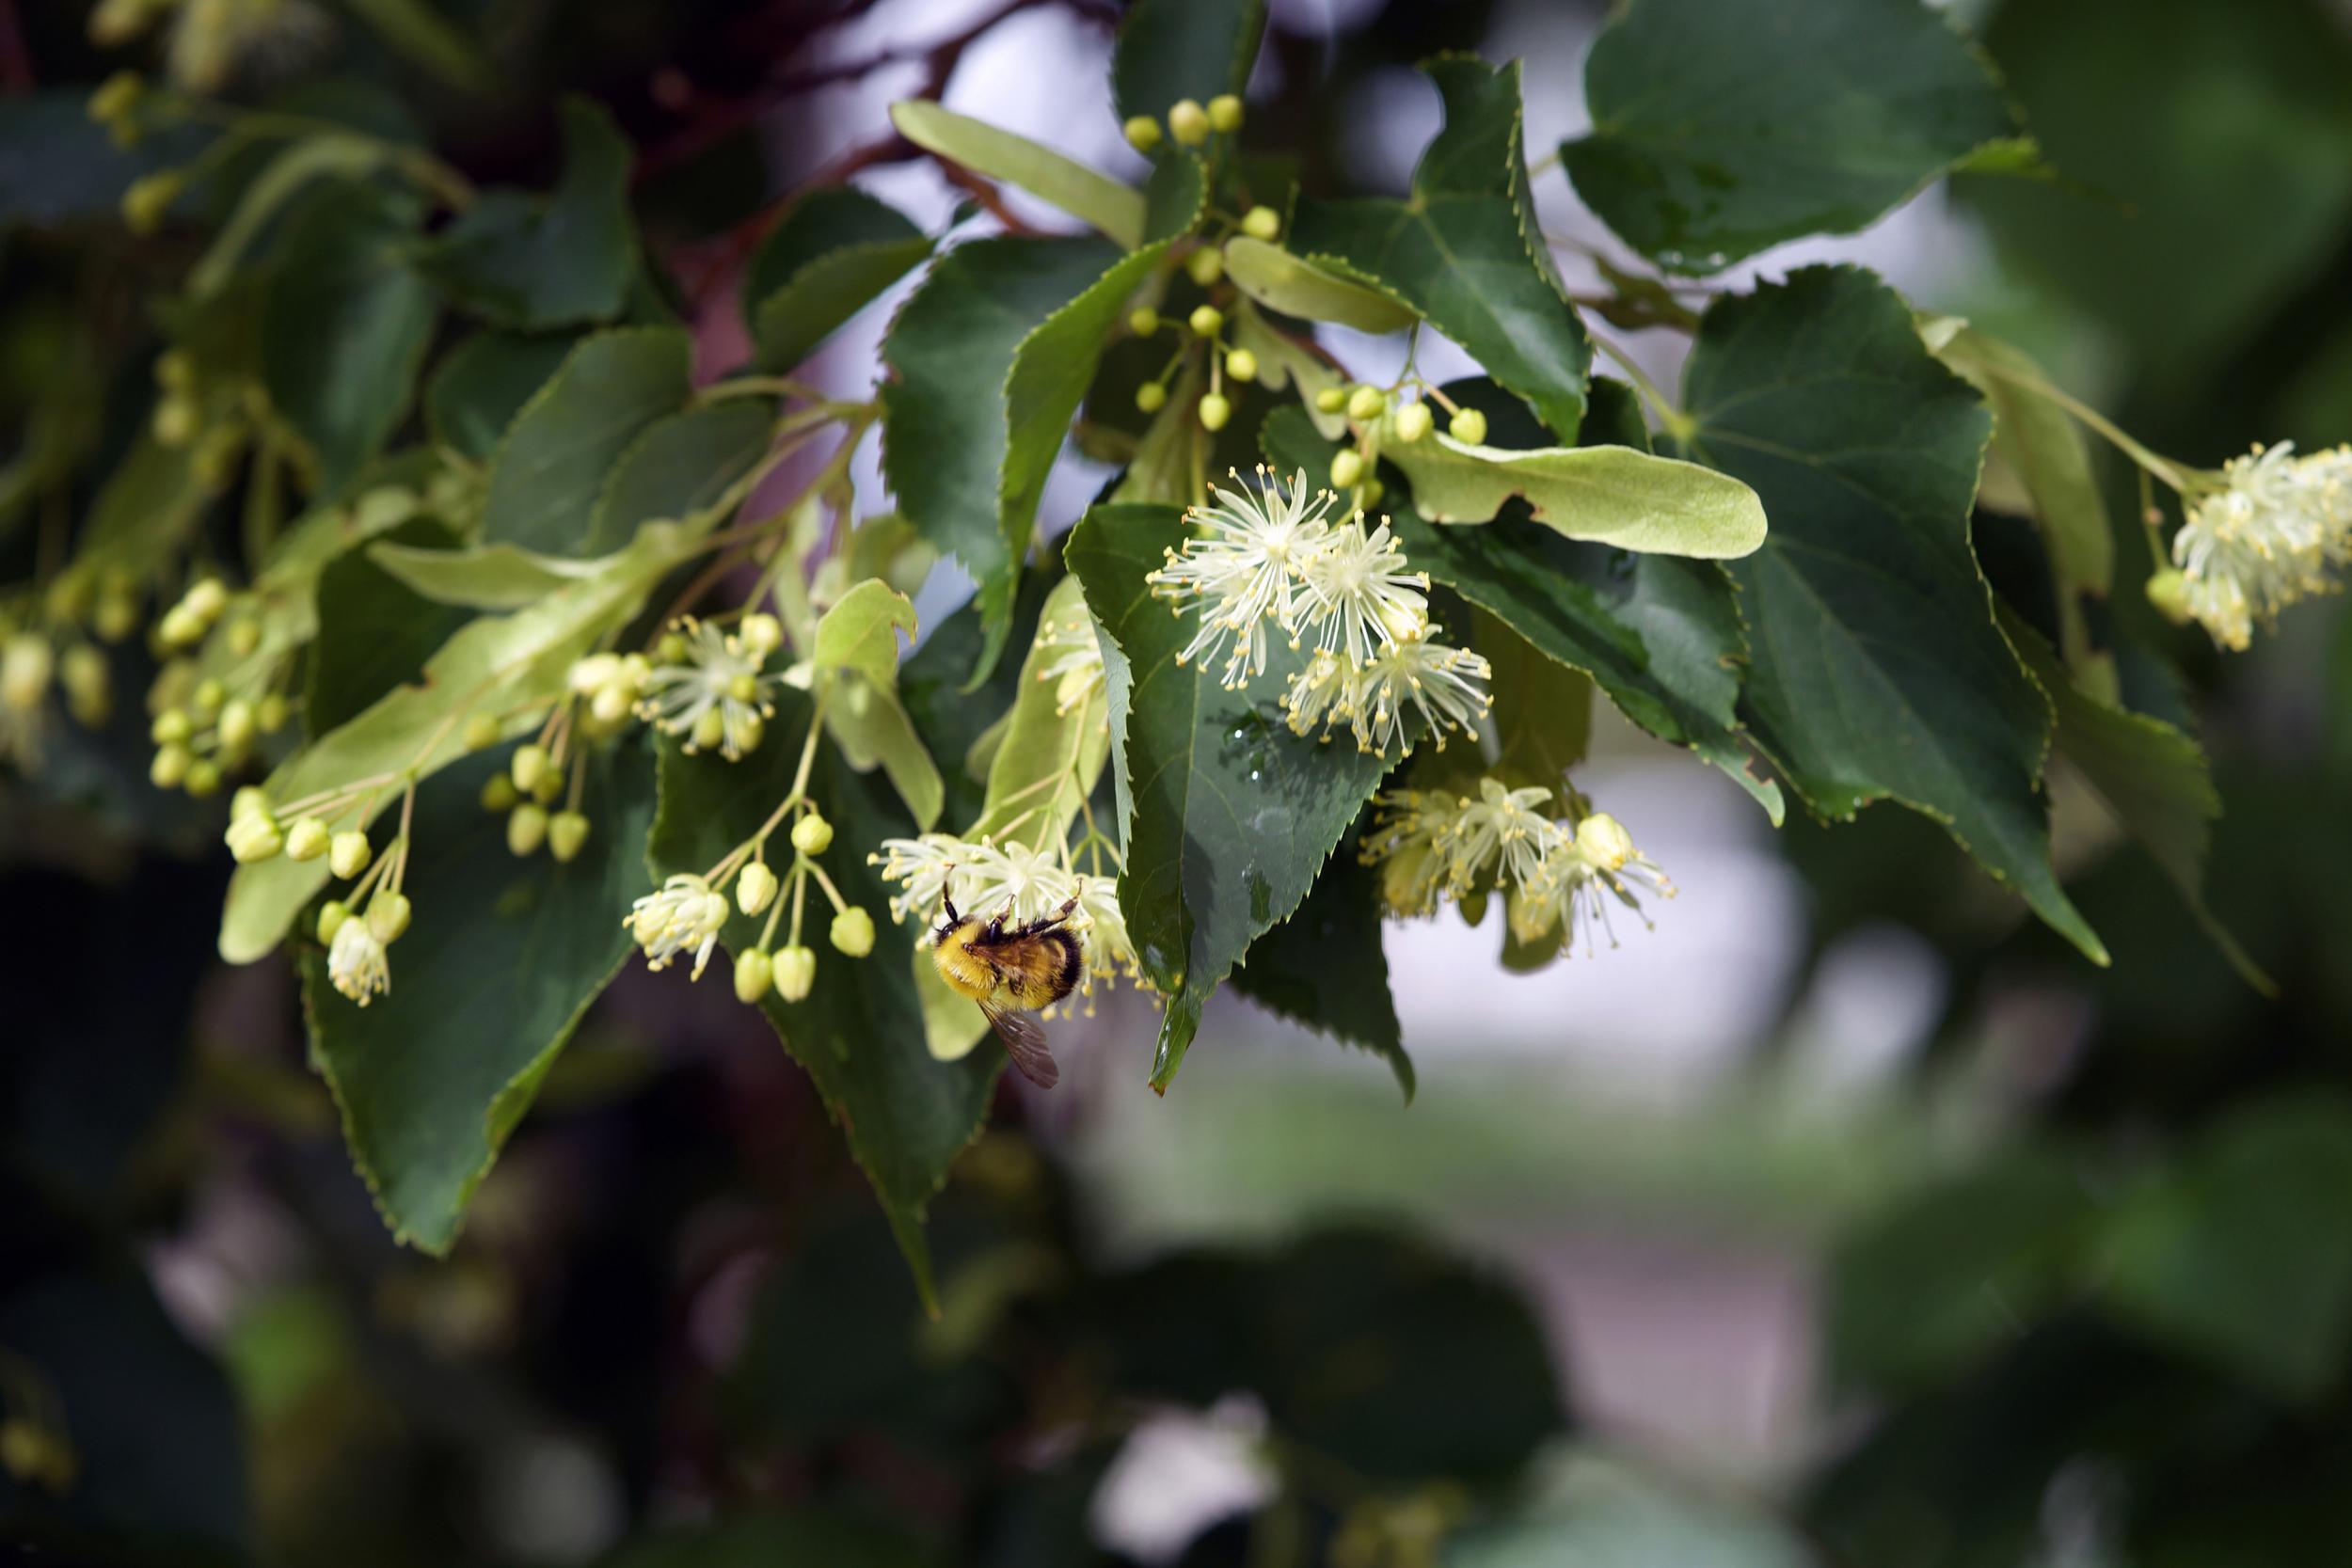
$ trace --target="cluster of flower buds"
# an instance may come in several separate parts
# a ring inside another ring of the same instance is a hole
[[[1213,97],[1205,106],[1192,98],[1180,99],[1167,111],[1165,134],[1160,120],[1147,115],[1133,116],[1123,123],[1125,137],[1138,150],[1149,154],[1160,147],[1164,139],[1171,139],[1180,146],[1200,147],[1207,142],[1212,134],[1232,135],[1239,130],[1246,117],[1243,103],[1238,96],[1228,93]]]
[[[767,665],[785,641],[781,623],[771,613],[745,613],[733,633],[691,616],[680,618],[657,642],[650,664],[633,674],[636,714],[666,733],[681,737],[688,753],[716,750],[730,762],[758,749],[774,710],[772,697],[781,677]]]
[[[1326,388],[1315,395],[1316,408],[1326,414],[1345,416],[1352,440],[1332,458],[1328,479],[1333,489],[1348,496],[1359,512],[1378,505],[1386,487],[1375,475],[1382,444],[1413,445],[1427,437],[1436,423],[1428,400],[1445,401],[1450,412],[1448,435],[1466,445],[1483,445],[1488,432],[1486,415],[1474,408],[1454,406],[1437,389],[1423,386],[1424,398],[1400,399],[1397,390],[1360,384],[1346,388]]]
[[[166,665],[151,689],[148,702],[152,715],[149,735],[156,747],[150,768],[150,781],[160,789],[181,788],[199,799],[216,793],[226,780],[250,764],[260,737],[277,733],[291,720],[290,705],[282,694],[249,686],[235,692],[221,676],[199,675],[193,661],[179,659]]]

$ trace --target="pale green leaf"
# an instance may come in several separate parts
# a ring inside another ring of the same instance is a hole
[[[1142,244],[1146,230],[1146,202],[1143,193],[1023,136],[953,112],[931,101],[909,100],[892,105],[891,118],[898,130],[916,146],[989,178],[1005,181],[1081,219],[1130,250]]]
[[[1412,307],[1372,287],[1352,280],[1331,268],[1295,255],[1275,244],[1242,235],[1228,240],[1224,247],[1226,273],[1242,293],[1263,307],[1302,319],[1328,322],[1376,335],[1404,329],[1421,319]]]
[[[1765,540],[1768,520],[1757,495],[1739,480],[1696,465],[1613,445],[1514,451],[1461,443],[1440,431],[1411,444],[1385,443],[1381,452],[1411,480],[1416,510],[1432,523],[1486,523],[1514,499],[1525,500],[1534,518],[1568,538],[1605,544],[1631,551],[1707,559],[1730,559],[1752,554]]]
[[[613,468],[655,421],[683,407],[690,394],[691,343],[686,332],[668,326],[601,331],[580,341],[555,373],[519,412],[496,453],[485,504],[483,543],[513,545],[549,555],[585,555],[592,515]]]

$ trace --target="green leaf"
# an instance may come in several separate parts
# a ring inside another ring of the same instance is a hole
[[[1470,641],[1493,668],[1489,683],[1494,699],[1491,714],[1497,743],[1497,758],[1490,773],[1510,787],[1541,787],[1559,792],[1571,768],[1584,758],[1588,745],[1593,681],[1587,673],[1549,657],[1491,612],[1472,607]]]
[[[983,1051],[948,1064],[934,1059],[926,1047],[923,1019],[913,988],[909,957],[921,931],[890,926],[885,911],[891,892],[865,858],[884,837],[910,835],[914,827],[878,781],[856,774],[827,750],[815,769],[809,791],[835,829],[835,842],[822,861],[845,899],[874,913],[879,934],[874,951],[865,960],[849,959],[820,944],[815,986],[805,1001],[787,1005],[771,994],[761,1006],[787,1049],[809,1073],[875,1188],[927,1300],[931,1297],[928,1256],[921,1230],[923,1210],[984,1119],[1002,1053]],[[667,743],[661,749],[661,807],[648,855],[657,875],[705,871],[757,828],[787,792],[800,750],[788,740],[804,732],[811,717],[808,701],[789,689],[780,692],[772,742],[733,765],[708,753],[690,758]],[[756,943],[761,923],[737,912],[721,938],[733,954]]]
[[[204,301],[225,291],[270,225],[314,180],[358,182],[382,168],[400,150],[377,138],[329,132],[299,139],[283,148],[246,184],[227,220],[220,227],[207,251],[188,274],[185,290],[189,298]]]
[[[658,420],[681,408],[691,393],[691,341],[684,331],[669,327],[611,329],[583,338],[515,419],[498,451],[490,474],[483,531],[484,544],[506,543],[549,555],[588,555],[592,515],[616,465]]]
[[[1034,641],[1023,663],[1016,689],[987,771],[986,793],[980,814],[961,835],[966,839],[1011,837],[1029,848],[1060,841],[1083,802],[1091,796],[1109,754],[1110,734],[1106,694],[1100,689],[1062,712],[1056,684],[1044,675],[1066,649],[1072,635],[1093,635],[1082,584],[1073,575],[1063,578],[1047,596],[1039,618],[1040,636],[1052,631],[1057,642]]]
[[[1225,271],[1244,295],[1269,309],[1302,319],[1332,323],[1378,335],[1402,330],[1420,320],[1417,311],[1386,293],[1355,282],[1332,269],[1295,255],[1279,245],[1240,234],[1225,242]]]
[[[621,312],[636,264],[636,245],[628,199],[631,148],[601,107],[575,96],[560,105],[563,166],[556,188],[548,198],[511,189],[487,192],[426,249],[420,264],[459,308],[509,329],[532,330],[611,320]]]
[[[1493,69],[1473,58],[1443,55],[1423,65],[1444,99],[1446,124],[1422,157],[1409,200],[1368,199],[1300,202],[1289,235],[1292,251],[1392,293],[1469,351],[1495,381],[1529,403],[1563,441],[1574,439],[1583,409],[1591,347],[1535,224],[1523,157],[1518,64]]]
[[[1028,546],[1036,497],[1101,347],[1100,335],[1084,341],[1081,328],[1119,309],[1104,283],[1132,277],[1112,246],[1089,239],[1006,237],[965,244],[941,257],[896,320],[882,351],[894,378],[883,387],[882,471],[902,513],[936,547],[956,557],[980,586],[983,623],[991,633],[981,661],[991,666],[1000,650],[1021,562]],[[1046,325],[1075,301],[1077,313],[1045,341],[1075,354],[1078,364],[1057,364],[1029,346]],[[1017,426],[1010,411],[1015,378],[1020,382],[1022,417]]]
[[[324,948],[306,943],[299,965],[313,1062],[336,1096],[352,1156],[395,1238],[438,1255],[454,1243],[467,1205],[586,1009],[619,968],[631,946],[623,923],[632,899],[649,890],[642,850],[653,818],[652,764],[644,744],[634,740],[589,756],[584,809],[593,825],[584,850],[568,864],[546,855],[518,859],[505,848],[505,820],[477,804],[478,786],[505,761],[503,754],[480,756],[420,791],[410,859],[403,886],[415,911],[412,927],[389,948],[391,989],[363,1008],[331,989]]]
[[[393,689],[351,721],[294,753],[272,772],[264,785],[272,800],[291,800],[356,780],[413,770],[425,779],[463,754],[456,721],[468,711],[510,712],[560,695],[570,665],[605,629],[632,614],[655,583],[692,552],[701,526],[646,530],[629,549],[607,560],[596,576],[574,582],[507,616],[481,616],[466,624],[425,665],[421,681]],[[282,857],[239,868],[231,879],[219,938],[220,956],[231,963],[250,962],[269,954],[285,936],[300,910],[328,880],[326,861],[296,863]],[[397,790],[376,802],[377,815],[398,801]]]
[[[605,565],[601,560],[579,561],[541,556],[505,545],[465,548],[421,548],[394,539],[370,546],[368,557],[392,578],[430,603],[479,610],[511,610],[527,607],[559,588],[594,578]]]
[[[1439,431],[1410,444],[1386,443],[1381,453],[1412,482],[1416,511],[1434,523],[1485,523],[1515,499],[1526,501],[1531,515],[1568,538],[1608,544],[1626,550],[1707,559],[1729,559],[1751,554],[1763,543],[1768,530],[1764,507],[1749,486],[1711,469],[1619,446],[1584,446],[1518,451],[1467,445]]]
[[[1145,578],[1186,535],[1182,515],[1170,506],[1135,505],[1094,507],[1073,531],[1064,555],[1104,632],[1125,854],[1120,901],[1145,973],[1167,1002],[1151,1083],[1164,1091],[1192,1042],[1205,1001],[1260,935],[1296,910],[1389,766],[1386,758],[1343,744],[1327,746],[1293,734],[1276,710],[1272,691],[1228,690],[1212,672],[1176,662],[1192,628],[1150,594]]]
[[[2060,888],[2050,862],[2047,812],[2039,783],[2052,721],[2050,707],[1993,621],[1990,593],[1970,547],[1969,516],[1991,420],[1972,388],[1938,365],[1919,341],[1903,301],[1868,274],[1851,268],[1808,268],[1752,295],[1725,297],[1708,312],[1689,368],[1685,404],[1697,422],[1692,455],[1750,483],[1775,521],[1762,550],[1730,565],[1756,633],[1742,709],[1760,743],[1816,812],[1842,820],[1871,800],[1891,797],[1942,822],[1960,845],[2096,963],[2107,962],[2104,947]]]
[[[943,818],[952,823],[971,823],[984,812],[987,765],[969,772],[958,760],[969,758],[983,734],[1007,720],[1021,692],[1021,667],[1001,661],[984,685],[967,691],[964,683],[986,641],[977,602],[972,598],[935,625],[929,638],[910,655],[899,670],[900,699],[932,756],[950,760],[943,781],[947,788]],[[1016,599],[1011,637],[1015,644],[1026,648],[1034,637],[1051,579],[1042,572],[1025,573]]]
[[[525,335],[485,331],[471,336],[444,356],[426,383],[425,418],[434,440],[479,463],[490,460],[520,410],[557,372],[579,340],[566,333]]]
[[[2352,1314],[2352,1233],[2340,1223],[2344,1195],[2352,1189],[2352,1108],[2331,1092],[2242,1104],[2125,1200],[2106,1229],[2096,1266],[2099,1293],[2110,1310],[2138,1330],[2289,1401],[2310,1403],[2336,1388],[2344,1375]]]
[[[1254,940],[1233,975],[1234,990],[1268,1010],[1342,1043],[1377,1054],[1385,1060],[1408,1105],[1416,1093],[1416,1072],[1404,1048],[1391,997],[1381,933],[1378,875],[1360,862],[1352,839],[1338,848],[1295,911]]]
[[[2019,126],[1985,60],[1941,13],[1913,0],[1810,0],[1760,12],[1739,0],[1637,0],[1617,14],[1586,57],[1585,92],[1595,129],[1561,150],[1579,195],[1621,238],[1671,271],[1709,273],[1788,239],[1861,229],[1955,166],[2018,137]]]
[[[2073,416],[2041,388],[2046,385],[2040,368],[2020,350],[1947,318],[1923,327],[1923,336],[1941,362],[1979,388],[1995,420],[1992,455],[2023,482],[2055,580],[2062,647],[2068,667],[2083,677],[2098,679],[2112,698],[2115,679],[2111,658],[2095,649],[2082,597],[2106,598],[2113,587],[2115,547],[2107,515],[2083,436]]]
[[[1243,92],[1255,58],[1265,20],[1265,0],[1136,0],[1125,11],[1112,60],[1111,86],[1118,115],[1123,119],[1141,116],[1164,122],[1170,107],[1184,98],[1204,104],[1214,97]]]
[[[2204,898],[2204,876],[2213,823],[2221,816],[2222,800],[2212,784],[2204,752],[2194,738],[2160,720],[2123,709],[2083,689],[2065,673],[2045,639],[2006,605],[1998,607],[2001,627],[2024,666],[2053,703],[2056,719],[2053,744],[2056,754],[2075,768],[2126,832],[2147,852],[2172,883],[2203,930],[2247,983],[2266,995],[2276,995],[2275,986],[2211,911]]]
[[[380,451],[408,407],[436,319],[432,292],[406,263],[418,216],[416,202],[359,184],[327,189],[305,204],[285,238],[274,279],[265,295],[262,341],[263,376],[273,405],[317,453],[324,487],[337,489]]]
[[[853,186],[818,190],[798,200],[755,254],[747,272],[742,299],[761,368],[786,372],[805,360],[818,343],[931,253],[931,241],[898,211]]]
[[[659,519],[677,519],[715,504],[767,453],[775,435],[774,408],[763,399],[739,398],[689,408],[655,420],[613,463],[578,549],[581,555],[602,555],[625,546],[643,524]]]
[[[827,689],[826,724],[851,766],[862,771],[882,766],[920,830],[928,831],[937,822],[944,801],[944,784],[898,697],[897,679],[900,634],[912,640],[917,626],[911,601],[877,578],[857,583],[817,625],[811,663]]]
[[[302,712],[305,733],[313,738],[339,727],[397,686],[415,679],[427,660],[468,618],[467,610],[436,603],[420,595],[372,559],[368,550],[353,549],[334,559],[320,572],[314,595],[318,624],[332,628],[332,635],[315,641]],[[433,518],[418,516],[397,527],[373,550],[393,543],[421,554],[447,553],[458,541],[452,531]]]
[[[1143,193],[1023,136],[953,112],[931,101],[911,100],[892,104],[891,118],[898,131],[920,148],[987,177],[1007,182],[1081,219],[1125,248],[1132,249],[1144,242],[1148,206]]]
[[[1626,557],[1614,567],[1606,554],[1512,515],[1475,528],[1429,524],[1413,510],[1410,497],[1394,492],[1382,504],[1409,563],[1496,617],[1553,659],[1590,675],[1626,717],[1660,738],[1690,748],[1740,784],[1779,823],[1783,808],[1777,786],[1752,774],[1734,712],[1747,641],[1733,596],[1717,566],[1658,556]],[[1268,456],[1279,471],[1323,472],[1330,451],[1298,410],[1284,409],[1268,419],[1263,432]]]
[[[1233,347],[1248,349],[1259,361],[1259,385],[1277,394],[1295,385],[1298,401],[1320,436],[1335,443],[1348,432],[1344,412],[1326,412],[1315,405],[1318,393],[1345,385],[1341,372],[1298,340],[1273,326],[1252,304],[1237,303],[1230,326]],[[1184,400],[1171,396],[1168,418],[1185,419],[1191,408]],[[1115,499],[1157,499],[1169,498],[1159,496],[1120,496]],[[1139,447],[1135,463],[1139,467],[1144,463],[1145,451]]]

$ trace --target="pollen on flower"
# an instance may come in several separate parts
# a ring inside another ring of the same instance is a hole
[[[1115,878],[1076,873],[1057,854],[1016,843],[970,840],[945,833],[928,833],[916,839],[884,839],[876,857],[882,879],[900,888],[888,906],[892,921],[903,923],[910,914],[926,922],[941,912],[943,889],[951,895],[961,913],[1018,923],[1048,916],[1074,896],[1078,902],[1069,925],[1079,936],[1088,961],[1076,994],[1089,1005],[1097,986],[1119,976],[1141,987],[1141,968],[1118,900]]]
[[[366,918],[346,917],[336,927],[329,946],[328,977],[335,990],[364,1008],[375,995],[388,992],[390,981],[386,943],[375,935]]]
[[[2280,610],[2301,598],[2336,590],[2329,572],[2352,558],[2352,447],[2342,447],[2297,458],[2291,443],[2282,442],[2228,462],[2217,482],[2188,503],[2185,520],[2172,541],[2171,555],[2182,575],[2177,595],[2186,614],[2203,626],[2218,645],[2237,652],[2249,646],[2255,623],[2269,625]]]
[[[767,650],[692,617],[683,617],[658,648],[662,660],[646,671],[639,684],[638,715],[667,733],[684,737],[688,752],[715,748],[730,763],[757,748],[773,707],[772,697],[779,677],[765,671]]]
[[[637,898],[625,921],[633,941],[646,956],[649,970],[659,972],[684,952],[693,953],[690,978],[699,980],[730,911],[729,900],[700,875],[678,874],[671,876],[660,891]]]

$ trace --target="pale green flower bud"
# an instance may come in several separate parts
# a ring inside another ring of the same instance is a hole
[[[1137,409],[1146,414],[1157,413],[1168,402],[1168,388],[1160,383],[1151,382],[1138,387],[1135,395],[1135,403]]]
[[[263,697],[256,706],[255,715],[257,728],[264,735],[273,735],[283,729],[290,717],[290,705],[283,696],[273,693]]]
[[[1602,870],[1613,873],[1621,869],[1635,858],[1636,848],[1629,832],[1613,816],[1604,813],[1597,813],[1587,816],[1578,824],[1575,836],[1578,849],[1586,860]]]
[[[831,924],[829,935],[834,948],[849,957],[863,958],[871,953],[875,939],[875,927],[870,914],[864,908],[850,906],[837,912]]]
[[[1167,119],[1169,135],[1181,145],[1197,146],[1204,142],[1211,129],[1209,117],[1202,105],[1196,101],[1187,98],[1179,101],[1170,107]]]
[[[386,889],[379,889],[371,899],[367,916],[369,929],[378,942],[389,945],[396,941],[409,928],[412,911],[410,900],[405,895]]]
[[[356,877],[366,868],[373,859],[372,846],[365,832],[358,830],[349,830],[333,834],[328,852],[330,871],[335,878],[347,879]]]
[[[230,811],[231,821],[256,815],[268,815],[268,804],[266,793],[260,785],[245,785],[235,791],[231,798]]]
[[[755,917],[763,913],[772,901],[779,888],[779,879],[764,862],[755,861],[743,869],[737,885],[737,905],[746,916]]]
[[[251,655],[259,646],[262,633],[261,623],[253,617],[241,615],[230,621],[224,635],[230,651],[237,657],[242,657]]]
[[[315,817],[303,817],[295,822],[285,835],[284,850],[289,859],[297,862],[308,862],[326,855],[330,847],[332,835],[325,823]]]
[[[156,405],[151,422],[151,431],[157,442],[164,446],[176,449],[187,446],[196,436],[199,419],[198,407],[190,398],[175,394],[160,400]]]
[[[1329,478],[1333,488],[1343,491],[1354,488],[1362,478],[1364,466],[1360,453],[1353,449],[1345,449],[1335,454],[1330,465]]]
[[[1206,106],[1206,115],[1211,127],[1217,132],[1230,134],[1239,129],[1243,122],[1245,114],[1243,103],[1237,96],[1228,93],[1214,97]]]
[[[1454,439],[1467,445],[1477,446],[1485,443],[1488,432],[1487,420],[1484,413],[1475,408],[1464,407],[1454,413],[1449,422],[1449,433]]]
[[[705,751],[719,748],[724,737],[724,718],[720,709],[714,707],[706,711],[697,719],[690,738],[691,750]]]
[[[1193,309],[1188,319],[1188,325],[1193,333],[1203,339],[1213,338],[1220,331],[1224,319],[1221,312],[1214,306],[1204,304]]]
[[[815,953],[805,946],[788,946],[774,953],[772,963],[772,976],[779,998],[787,1003],[797,1003],[805,999],[812,990],[816,964]]]
[[[495,717],[487,713],[476,712],[468,715],[461,727],[461,742],[469,752],[478,752],[495,744],[501,738],[501,727]]]
[[[557,862],[567,863],[575,859],[586,843],[590,830],[590,821],[582,813],[566,811],[556,814],[548,822],[548,840],[550,852]]]
[[[161,745],[172,745],[184,743],[193,732],[193,722],[186,711],[177,708],[168,708],[156,716],[151,725],[151,739]]]
[[[315,929],[318,940],[323,943],[331,943],[337,932],[352,916],[352,911],[342,900],[330,900],[321,907]]]
[[[217,793],[223,783],[221,766],[211,758],[199,758],[193,759],[188,768],[182,786],[192,799],[206,799]]]
[[[1161,319],[1156,309],[1149,306],[1141,306],[1130,312],[1127,322],[1131,331],[1138,337],[1150,337],[1157,332],[1161,324]]]
[[[1226,356],[1225,372],[1228,377],[1237,382],[1248,383],[1254,381],[1259,371],[1255,355],[1248,349],[1234,349]]]
[[[218,738],[222,747],[234,751],[249,746],[256,732],[255,718],[252,705],[245,699],[229,701],[221,707],[216,723]]]
[[[20,712],[31,712],[41,705],[51,679],[55,663],[54,652],[46,636],[25,631],[9,637],[0,652],[0,704]]]
[[[196,686],[190,697],[190,705],[197,716],[203,719],[216,718],[222,711],[227,702],[227,689],[224,683],[217,678],[206,678]]]
[[[830,846],[834,837],[834,831],[830,823],[818,813],[813,810],[796,822],[790,833],[790,841],[801,853],[811,856],[821,855]]]
[[[1280,215],[1269,206],[1260,205],[1252,208],[1244,216],[1241,227],[1246,234],[1260,241],[1272,242],[1279,236],[1280,230]]]
[[[1159,146],[1162,140],[1162,129],[1157,120],[1148,116],[1135,116],[1124,121],[1123,132],[1130,144],[1139,151],[1149,153]]]
[[[1351,392],[1346,404],[1346,411],[1350,418],[1360,422],[1369,422],[1377,419],[1386,411],[1387,396],[1375,387],[1359,386]]]
[[[1230,401],[1220,394],[1208,394],[1201,398],[1198,406],[1198,417],[1202,427],[1211,432],[1221,430],[1230,420],[1232,409]]]
[[[767,952],[755,948],[742,952],[736,957],[733,969],[734,990],[739,1001],[746,1005],[755,1005],[771,990],[774,976],[774,961]]]
[[[1216,247],[1204,246],[1192,252],[1184,262],[1187,275],[1195,284],[1204,289],[1211,288],[1220,280],[1225,270],[1222,252]]]
[[[1319,411],[1328,414],[1340,413],[1345,406],[1348,396],[1344,388],[1330,386],[1317,392],[1315,398],[1315,405]]]
[[[208,624],[217,622],[225,612],[230,603],[230,595],[225,586],[219,579],[207,578],[191,586],[180,603]]]
[[[628,686],[617,681],[599,689],[590,701],[589,709],[591,720],[599,729],[608,733],[618,729],[633,711],[634,694]]]
[[[517,790],[527,793],[534,792],[542,779],[549,775],[550,760],[546,748],[534,743],[528,743],[516,749],[510,762],[510,775]]]
[[[143,79],[136,71],[122,70],[110,74],[92,93],[86,105],[88,118],[95,123],[111,126],[126,120],[135,109],[145,90]]]
[[[510,852],[517,858],[526,858],[537,852],[547,839],[550,819],[544,807],[535,802],[526,802],[516,806],[507,819],[506,840]]]
[[[2175,568],[2168,568],[2154,574],[2147,580],[2144,591],[2149,601],[2166,619],[2175,625],[2187,625],[2192,618],[2188,603],[2188,583],[2185,574]]]
[[[167,649],[181,649],[192,646],[202,640],[207,629],[203,622],[183,605],[176,605],[166,612],[157,626],[156,635]]]
[[[151,764],[151,781],[157,788],[169,789],[177,787],[184,782],[195,759],[185,745],[175,743],[167,743],[159,748]]]
[[[128,638],[137,627],[139,612],[138,601],[129,593],[101,592],[92,617],[92,629],[102,641],[119,643]]]
[[[738,635],[745,651],[761,659],[783,645],[784,635],[780,621],[772,614],[760,612],[746,615],[739,626]]]
[[[567,672],[567,683],[573,693],[585,695],[594,692],[618,676],[622,662],[616,654],[603,653],[587,657],[576,661]]]
[[[515,808],[520,797],[510,776],[501,772],[486,779],[480,795],[480,801],[484,809],[493,814],[503,814]]]
[[[278,824],[265,813],[247,816],[231,821],[224,836],[234,860],[241,864],[253,864],[272,859],[280,853],[284,847],[284,840]]]
[[[184,177],[175,170],[166,170],[143,177],[132,182],[121,197],[120,209],[125,222],[134,234],[144,236],[151,234],[160,228],[168,210],[178,198],[184,185]]]
[[[749,704],[755,702],[758,696],[758,683],[756,675],[747,673],[740,673],[729,678],[726,689],[726,695],[737,703]]]
[[[1415,401],[1397,410],[1393,423],[1394,438],[1401,444],[1414,444],[1425,437],[1434,426],[1434,414],[1425,403]]]
[[[656,643],[653,657],[656,663],[666,665],[676,665],[685,662],[688,657],[689,649],[684,638],[676,632],[667,632]]]

